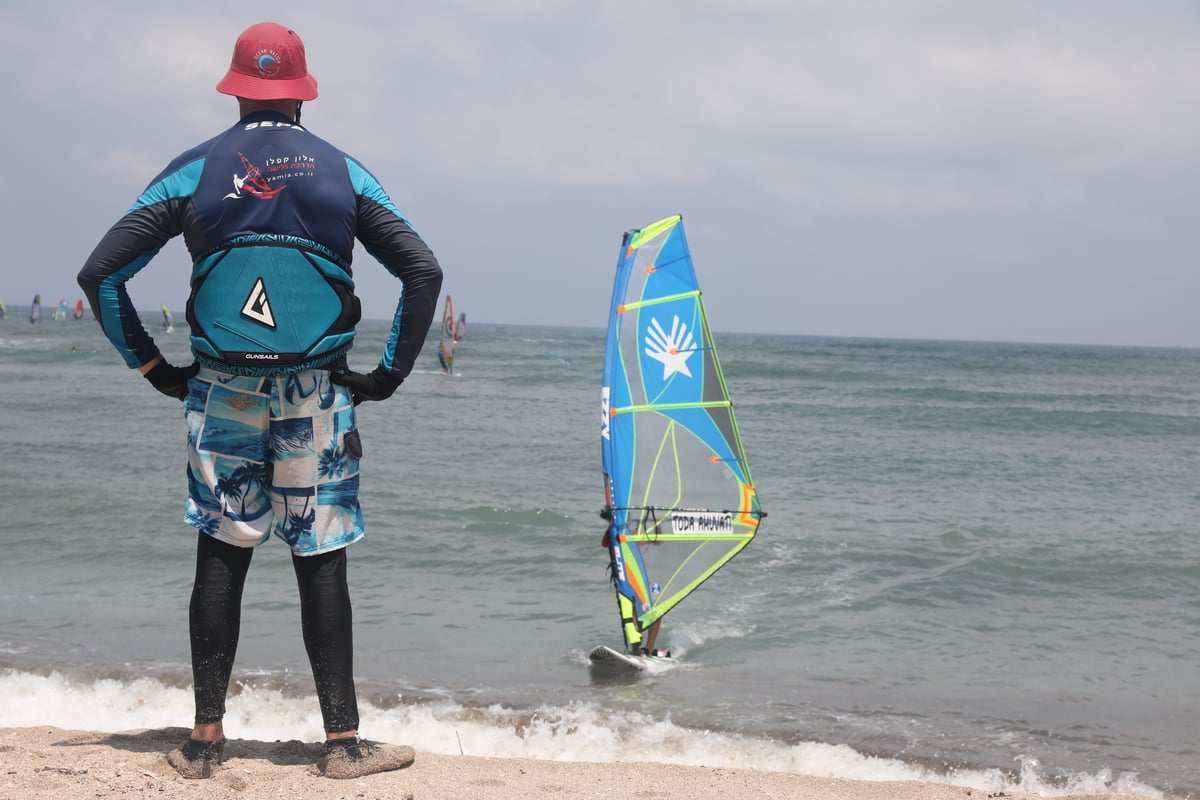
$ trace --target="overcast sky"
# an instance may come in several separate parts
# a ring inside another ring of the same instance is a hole
[[[0,163],[0,218],[5,239],[0,294],[11,315],[39,292],[47,304],[80,296],[74,276],[95,244],[171,157],[235,122],[237,101],[215,92],[241,30],[264,19],[287,24],[302,36],[321,95],[303,108],[304,125],[365,162],[437,254],[445,270],[445,289],[471,322],[603,326],[622,232],[681,212],[712,324],[717,331],[848,336],[1200,347],[1200,3],[1195,0],[827,0],[448,0],[124,2],[0,3],[0,89],[5,157]],[[181,242],[174,241],[128,285],[139,308],[184,307],[190,264]],[[399,284],[360,249],[353,265],[367,318],[390,318]]]

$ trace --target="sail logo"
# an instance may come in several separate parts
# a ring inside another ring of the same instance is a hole
[[[273,330],[277,328],[273,315],[263,280],[260,276],[255,283],[241,310],[242,316],[264,325]]]
[[[672,532],[678,534],[733,534],[733,514],[729,512],[706,512],[678,510],[671,515]]]
[[[601,404],[602,412],[601,435],[603,439],[610,440],[610,387],[602,386]]]
[[[686,324],[682,323],[678,315],[675,314],[669,335],[663,328],[657,318],[652,318],[647,330],[645,341],[645,354],[663,364],[663,381],[678,373],[689,377],[693,377],[688,366],[688,359],[696,352],[693,337]]]
[[[623,537],[616,537],[611,527],[606,535],[612,535],[616,540],[606,540],[606,544],[610,541],[613,543],[608,547],[612,558],[612,565],[617,579],[619,583],[627,583],[628,581],[624,563],[624,548],[618,543],[623,541]]]

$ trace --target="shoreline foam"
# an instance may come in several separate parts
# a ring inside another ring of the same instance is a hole
[[[639,762],[597,763],[444,755],[419,752],[415,765],[400,771],[337,782],[317,775],[311,759],[312,743],[229,739],[224,765],[207,781],[186,780],[174,773],[164,754],[190,733],[187,728],[162,728],[116,733],[67,730],[50,726],[21,728],[0,728],[0,753],[4,763],[3,794],[28,800],[60,800],[64,797],[113,797],[176,800],[206,796],[228,796],[246,800],[286,797],[299,800],[344,796],[460,800],[581,800],[619,796],[705,800],[756,798],[843,800],[975,800],[992,796],[1018,800],[1035,800],[1046,795],[1009,791],[994,794],[935,782],[874,782],[720,767],[686,766]],[[1065,795],[1071,800],[1143,800],[1144,796],[1114,794]]]

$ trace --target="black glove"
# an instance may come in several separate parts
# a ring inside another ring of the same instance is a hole
[[[354,406],[358,405],[364,401],[380,401],[389,398],[404,380],[397,378],[381,366],[368,373],[364,374],[351,371],[337,372],[331,373],[331,381],[336,384],[350,387]]]
[[[181,400],[185,399],[188,394],[188,381],[199,372],[199,364],[194,362],[186,367],[180,367],[174,366],[163,360],[143,375],[157,390],[165,395]]]

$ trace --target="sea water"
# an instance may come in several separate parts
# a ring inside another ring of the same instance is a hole
[[[599,427],[603,330],[472,324],[448,376],[439,371],[434,339],[393,399],[360,407],[367,538],[349,550],[363,734],[439,753],[602,761],[660,761],[880,780],[924,778],[995,791],[1166,793],[1200,798],[1200,350],[716,334],[752,472],[768,517],[754,543],[666,617],[659,642],[674,652],[674,669],[621,678],[595,673],[585,653],[597,643],[622,644],[602,537]],[[86,320],[0,320],[0,698],[0,725],[106,730],[189,725],[192,717],[187,622],[196,533],[182,522],[186,436],[179,403],[163,397],[121,363],[89,315]],[[234,738],[319,740],[323,735],[305,655],[288,548],[276,539],[258,549],[250,573],[226,731]],[[377,363],[388,324],[364,322],[351,360],[362,371]],[[152,330],[170,361],[188,362],[186,332]]]

